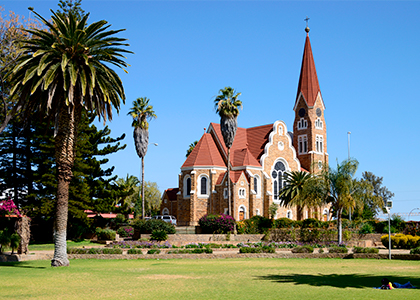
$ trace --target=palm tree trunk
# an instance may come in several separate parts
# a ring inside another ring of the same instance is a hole
[[[142,219],[146,218],[145,217],[145,207],[144,190],[144,157],[141,158],[142,172],[142,177],[141,182],[142,184],[141,189],[142,205]]]
[[[54,222],[53,234],[54,244],[54,256],[51,262],[51,266],[68,266],[69,262],[67,255],[66,235],[67,231],[68,210],[69,188],[70,182],[73,176],[72,169],[75,157],[76,127],[80,119],[81,107],[75,108],[73,107],[69,112],[67,106],[63,105],[64,106],[60,109],[59,126],[55,142],[55,150],[57,173],[57,191],[56,214]]]

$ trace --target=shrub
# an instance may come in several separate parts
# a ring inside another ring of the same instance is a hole
[[[302,228],[320,228],[321,226],[321,222],[318,220],[313,218],[309,218],[302,221]]]
[[[344,246],[331,246],[333,247],[329,247],[328,250],[329,253],[348,253],[348,248]]]
[[[239,253],[262,253],[262,248],[260,247],[242,247],[239,249]]]
[[[147,251],[147,254],[160,254],[161,251],[158,249],[151,249]]]
[[[131,238],[134,234],[134,228],[131,226],[122,226],[124,227],[120,227],[117,231],[120,237],[126,237]]]
[[[102,250],[102,254],[122,254],[122,249],[118,248],[103,248]]]
[[[168,236],[165,230],[153,230],[151,236],[151,240],[162,241],[163,241],[167,240]]]
[[[292,249],[292,253],[312,253],[314,252],[314,248],[313,247],[308,245],[303,245],[305,246],[299,246]]]
[[[353,252],[356,253],[375,253],[375,254],[379,253],[379,249],[375,248],[365,247],[354,247]]]
[[[81,248],[67,248],[67,254],[86,254],[88,250],[89,249]]]
[[[9,232],[8,228],[6,228],[2,231],[0,231],[0,253],[2,253],[2,248],[4,247],[8,247],[10,245],[11,239],[11,234]]]
[[[342,237],[344,241],[348,241],[351,240],[352,236],[352,232],[348,230],[344,230],[342,234]]]
[[[116,233],[114,230],[110,229],[104,229],[97,227],[96,230],[96,234],[99,240],[115,240],[116,238]]]
[[[190,252],[195,254],[204,253],[213,253],[212,249],[208,248],[197,248],[189,251],[192,251]]]
[[[88,254],[101,254],[102,250],[101,248],[89,248],[91,249],[86,249],[88,250],[87,253]]]
[[[360,229],[359,229],[358,233],[361,235],[369,234],[373,233],[373,227],[372,225],[368,223],[364,223]]]
[[[135,219],[131,224],[133,228],[137,230],[142,234],[149,234],[153,232],[155,230],[163,230],[168,234],[175,234],[176,232],[175,226],[169,223],[156,219],[145,220],[141,219]]]
[[[123,224],[124,224],[128,221],[127,220],[123,214],[117,214],[117,215],[114,220],[113,220],[116,225]]]
[[[127,251],[127,254],[143,254],[142,250],[140,249],[132,249],[134,248],[130,249]]]
[[[418,248],[414,248],[410,250],[410,254],[420,254],[420,247],[416,247]]]
[[[321,235],[320,230],[316,228],[306,228],[302,227],[300,231],[300,241],[304,243],[311,243],[315,242],[319,240]]]
[[[293,227],[294,221],[288,218],[280,218],[274,221],[274,227],[277,228],[289,228]]]
[[[235,221],[233,217],[226,215],[222,214],[220,215],[206,215],[199,219],[199,224],[202,229],[204,233],[221,233],[219,234],[225,233],[229,233],[233,231],[235,223]]]

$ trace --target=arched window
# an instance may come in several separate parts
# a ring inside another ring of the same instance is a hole
[[[191,191],[191,179],[189,175],[186,175],[184,178],[184,186],[183,186],[184,197],[190,197]]]
[[[169,209],[168,208],[164,208],[162,211],[162,215],[169,215]]]
[[[286,216],[287,218],[292,219],[293,217],[292,211],[290,210],[288,210]]]
[[[320,118],[317,118],[316,122],[315,120],[315,128],[318,129],[322,129],[323,127],[323,123]]]
[[[199,195],[202,196],[208,196],[209,194],[209,181],[207,176],[203,175],[202,174],[199,178],[198,182],[199,184],[198,191],[199,189]]]
[[[260,182],[259,177],[260,176],[256,175],[254,177],[254,190],[256,194],[256,195],[260,195]]]
[[[283,162],[279,161],[277,161],[275,165],[271,174],[272,177],[273,191],[274,200],[279,200],[279,199],[278,195],[281,190],[283,187],[284,178],[283,177],[284,173],[286,170],[286,168]]]
[[[242,204],[239,208],[239,212],[238,210],[239,216],[239,220],[241,221],[245,219],[246,219],[246,209]]]
[[[238,190],[238,194],[239,198],[245,198],[246,194],[245,188],[241,188]]]

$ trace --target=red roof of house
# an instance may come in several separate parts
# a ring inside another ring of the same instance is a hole
[[[308,106],[310,107],[314,106],[318,92],[320,92],[320,89],[316,71],[313,55],[309,38],[309,34],[307,34],[306,39],[302,61],[302,63],[299,81],[296,99],[297,102],[301,92],[304,97]]]
[[[204,133],[204,134],[193,150],[187,158],[181,168],[196,166],[216,166],[225,167],[226,165],[222,158],[222,157],[212,137],[209,133]]]
[[[179,192],[179,188],[168,188],[170,189],[166,189],[165,192],[168,197],[168,198],[170,201],[174,201],[177,200],[177,193]]]

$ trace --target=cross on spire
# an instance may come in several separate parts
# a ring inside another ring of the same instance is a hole
[[[306,21],[306,26],[305,30],[309,35],[310,28],[309,30],[308,23],[310,18],[308,16],[303,20]]]

